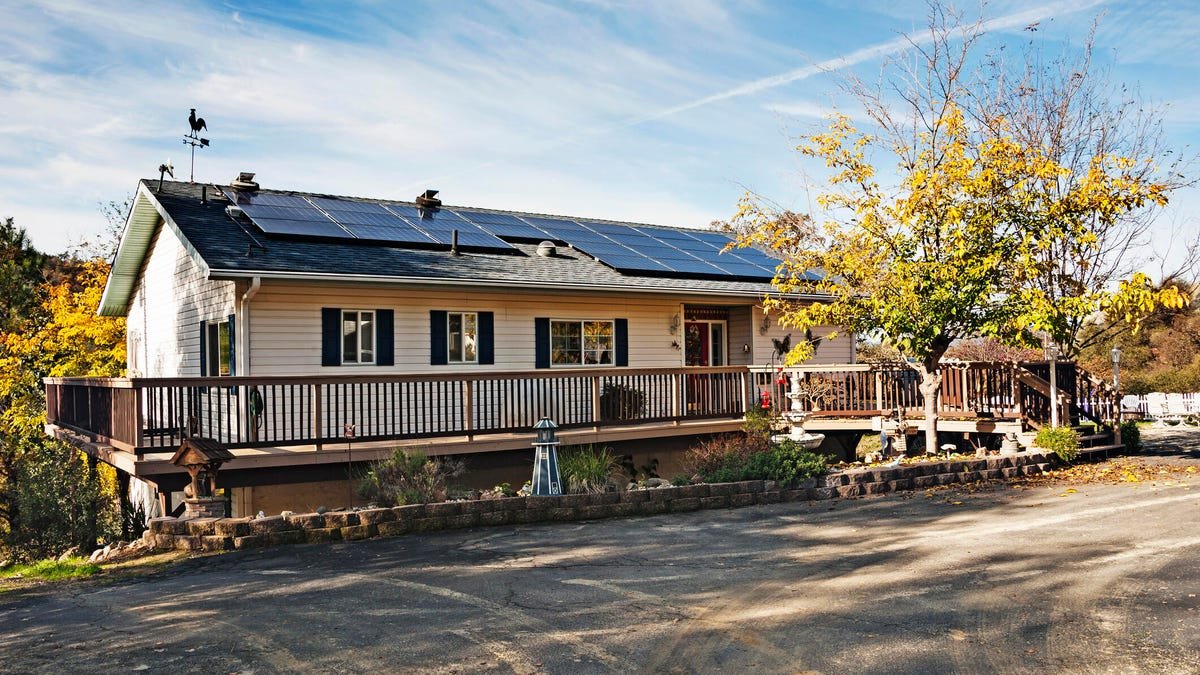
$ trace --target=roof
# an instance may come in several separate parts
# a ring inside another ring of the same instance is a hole
[[[219,186],[173,181],[142,179],[100,307],[100,314],[124,314],[158,220],[172,229],[210,278],[281,278],[491,286],[751,296],[757,298],[773,290],[769,281],[734,278],[678,278],[616,269],[575,248],[559,246],[554,257],[538,256],[536,243],[507,240],[512,250],[463,252],[456,255],[448,250],[431,250],[344,239],[321,239],[269,236],[244,217],[236,220],[225,213],[231,203]],[[662,231],[697,232],[695,228],[678,228],[588,219],[592,222]],[[571,218],[517,212],[449,206],[443,208],[535,218]],[[318,198],[357,199],[336,196],[262,189],[263,194],[294,195]]]

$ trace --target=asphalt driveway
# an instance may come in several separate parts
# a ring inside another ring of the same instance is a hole
[[[739,672],[1200,672],[1200,467],[1200,432],[1193,430],[1156,432],[1156,454],[1139,460],[1128,481],[1112,471],[1113,484],[1072,478],[865,499],[785,504],[634,519],[470,530],[355,543],[248,551],[191,560],[156,575],[115,583],[90,582],[0,598],[0,670],[7,672],[101,672],[137,670],[181,672]]]

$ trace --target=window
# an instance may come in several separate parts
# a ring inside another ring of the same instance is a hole
[[[321,311],[321,365],[332,367],[347,365],[393,366],[395,362],[394,329],[395,318],[393,309],[382,308],[369,310],[323,307]]]
[[[552,320],[550,324],[551,365],[613,365],[615,328],[613,321],[566,321]]]
[[[206,336],[205,343],[205,369],[204,376],[232,376],[231,359],[231,334],[229,320],[219,322],[208,322],[205,326]]]
[[[342,310],[342,364],[375,364],[375,312],[370,310]]]
[[[447,313],[447,329],[448,363],[478,363],[478,315],[474,313],[453,313]]]

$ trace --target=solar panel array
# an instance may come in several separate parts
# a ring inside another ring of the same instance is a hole
[[[715,232],[498,213],[454,208],[422,209],[408,203],[361,201],[352,199],[225,190],[225,194],[267,235],[310,237],[382,243],[419,248],[442,248],[451,244],[452,233],[457,230],[459,246],[469,249],[510,252],[517,250],[504,240],[535,242],[550,240],[571,246],[622,272],[659,276],[753,279],[771,279],[779,261],[753,249],[723,250],[731,239]]]

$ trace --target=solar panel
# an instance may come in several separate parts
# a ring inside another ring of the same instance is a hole
[[[371,241],[420,246],[449,245],[456,230],[461,247],[513,251],[503,238],[530,241],[550,239],[566,243],[615,269],[629,272],[765,279],[771,278],[779,261],[755,249],[734,249],[723,253],[731,238],[718,232],[630,225],[593,221],[446,208],[422,209],[407,203],[367,201],[347,198],[254,192],[234,192],[224,188],[225,195],[236,202],[257,226],[269,234]]]
[[[369,225],[365,224],[346,224],[342,226],[356,238],[365,240],[394,243],[421,244],[427,245],[437,243],[431,236],[407,224],[402,227]]]
[[[292,220],[288,219],[252,218],[254,223],[267,234],[334,238],[349,239],[349,234],[337,224],[327,219],[323,222],[310,220]]]
[[[310,201],[317,206],[322,209],[329,212],[381,212],[385,210],[379,203],[362,201],[332,197],[309,197]]]
[[[459,216],[468,220],[485,231],[496,236],[538,241],[548,239],[549,235],[539,228],[511,215],[481,212],[455,211]]]

